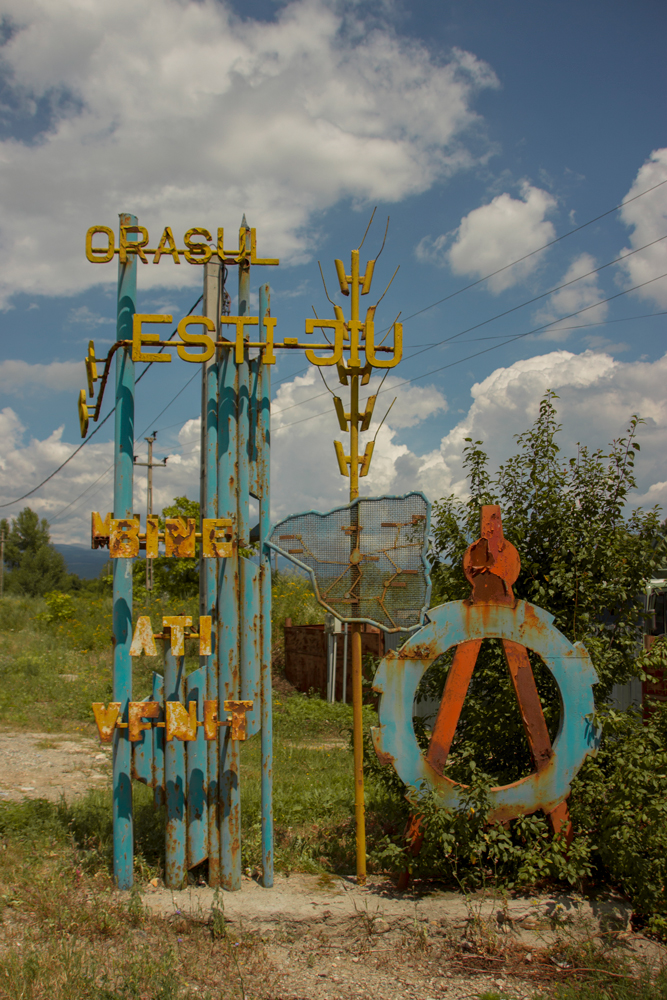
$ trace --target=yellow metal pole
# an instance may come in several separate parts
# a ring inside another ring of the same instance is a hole
[[[363,703],[361,625],[353,622],[351,629],[352,692],[353,708],[353,741],[355,788],[356,854],[357,884],[366,884],[366,854],[363,755],[363,730],[362,707]],[[350,502],[359,497],[359,375],[354,373],[351,378],[350,434]],[[351,311],[350,338],[358,338],[359,300],[359,251],[355,249],[352,253]],[[358,531],[351,534],[351,543],[354,549],[359,545]]]

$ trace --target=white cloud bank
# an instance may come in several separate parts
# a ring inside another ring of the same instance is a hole
[[[642,448],[637,460],[638,489],[632,503],[667,507],[664,455],[664,442],[667,431],[667,354],[657,362],[621,362],[603,353],[588,351],[576,354],[561,349],[496,370],[471,389],[472,403],[467,413],[442,436],[439,446],[423,454],[403,443],[403,429],[419,427],[427,419],[443,420],[448,403],[434,386],[399,386],[397,377],[388,378],[378,399],[373,423],[361,446],[370,440],[394,395],[398,399],[378,435],[370,475],[361,480],[362,495],[405,492],[418,488],[433,500],[454,492],[462,496],[466,489],[461,459],[466,437],[483,440],[493,467],[516,451],[515,436],[531,426],[537,414],[540,399],[550,387],[558,393],[557,407],[563,427],[559,440],[564,455],[576,454],[577,441],[602,449],[614,438],[622,436],[633,412],[645,419],[639,435]],[[272,412],[272,502],[274,519],[307,509],[325,510],[347,501],[349,481],[339,475],[332,440],[343,439],[329,398],[313,369],[280,387]],[[53,536],[57,542],[88,541],[90,510],[110,510],[112,493],[112,445],[91,443],[37,495],[9,510],[14,514],[26,504],[54,521]],[[25,430],[11,408],[0,412],[0,502],[9,500],[34,486],[68,456],[75,446],[62,441],[62,430],[43,441],[25,441]],[[177,495],[199,495],[199,418],[186,422],[179,435],[179,450],[170,456],[166,471],[155,477],[155,509],[159,509]],[[135,476],[135,510],[145,510],[145,473],[138,470]],[[377,391],[377,378],[364,388],[370,394]]]
[[[444,234],[432,241],[422,240],[417,249],[417,257],[449,265],[454,274],[474,278],[484,277],[544,245],[555,237],[554,225],[545,218],[556,206],[556,200],[545,191],[523,182],[520,199],[513,198],[507,193],[500,194],[489,203],[473,210],[464,217],[454,234]],[[499,293],[523,280],[537,268],[541,256],[537,254],[489,279],[487,286],[493,293]]]
[[[48,125],[31,143],[8,138],[0,144],[0,302],[17,290],[49,294],[71,294],[99,282],[115,282],[115,267],[87,263],[83,253],[85,231],[92,224],[116,225],[118,211],[134,211],[156,242],[165,224],[172,225],[180,246],[183,232],[190,226],[225,227],[232,246],[243,211],[258,229],[258,253],[298,261],[308,253],[310,216],[344,198],[395,201],[428,188],[437,180],[476,161],[465,140],[480,122],[470,104],[479,89],[498,86],[492,69],[469,53],[455,49],[447,63],[436,61],[421,44],[363,24],[363,6],[319,0],[292,0],[268,23],[237,18],[222,1],[201,0],[3,0],[3,18],[16,30],[0,51],[0,66],[9,87],[9,98],[27,118],[41,107],[50,108]],[[202,280],[198,268],[166,261],[142,268],[141,285],[184,285]]]
[[[565,320],[562,326],[557,323],[538,336],[542,339],[565,340],[570,336],[572,331],[566,328],[576,323],[587,324],[602,323],[608,314],[608,303],[595,304],[605,297],[598,283],[598,274],[591,273],[596,267],[597,262],[593,256],[587,253],[581,253],[571,263],[559,284],[565,285],[549,297],[545,306],[534,315],[534,323],[539,324],[553,323],[561,316],[569,316],[581,310],[586,310],[579,319]]]
[[[79,390],[85,382],[85,369],[82,361],[52,362],[46,364],[36,363],[32,364],[21,360],[5,360],[0,363],[0,392],[7,394],[24,395],[46,389],[50,391],[64,391]]]
[[[667,232],[667,183],[625,206],[620,213],[623,222],[632,229],[629,248],[625,248],[623,252],[645,245],[664,236]],[[631,287],[667,273],[667,246],[662,241],[631,257],[619,266],[624,279]],[[653,152],[638,172],[635,181],[626,196],[627,200],[667,179],[667,147]],[[667,277],[639,290],[635,294],[662,308],[667,308]]]

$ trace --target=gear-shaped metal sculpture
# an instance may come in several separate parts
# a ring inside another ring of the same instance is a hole
[[[464,788],[443,772],[483,638],[501,639],[535,765],[535,772],[512,784],[490,789],[490,821],[504,821],[542,809],[550,817],[554,830],[572,837],[566,801],[573,779],[587,755],[596,751],[600,736],[590,720],[594,711],[593,687],[598,678],[582,642],[573,644],[553,626],[553,616],[533,605],[513,598],[512,586],[520,571],[519,553],[503,538],[500,507],[482,506],[482,536],[464,555],[464,569],[474,588],[470,600],[445,604],[429,611],[429,623],[413,635],[397,653],[390,651],[381,662],[374,681],[374,690],[380,694],[379,727],[372,730],[374,746],[381,762],[391,763],[407,786],[419,792],[431,789],[447,809],[459,806]],[[418,745],[413,726],[413,703],[418,683],[435,660],[453,646],[457,647],[448,675],[429,748],[425,755]],[[560,727],[552,747],[528,656],[530,648],[542,658],[558,684],[561,701]]]

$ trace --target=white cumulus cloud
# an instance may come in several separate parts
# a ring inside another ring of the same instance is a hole
[[[83,363],[79,361],[60,362],[56,361],[46,364],[26,362],[22,360],[5,360],[0,363],[0,392],[22,396],[29,392],[39,390],[64,391],[79,390],[85,379],[85,371]]]
[[[226,227],[226,241],[232,248],[243,211],[258,229],[258,254],[298,260],[310,252],[310,216],[345,198],[395,201],[427,189],[437,180],[476,161],[466,144],[467,132],[480,129],[471,103],[479,89],[498,86],[492,69],[469,53],[455,49],[447,62],[435,60],[423,45],[362,22],[363,8],[353,2],[336,4],[321,0],[291,0],[270,23],[237,18],[225,3],[210,0],[4,0],[3,15],[14,31],[0,53],[7,92],[24,123],[49,110],[32,142],[9,137],[0,143],[0,302],[16,291],[69,294],[99,282],[115,283],[115,267],[88,263],[83,254],[84,233],[91,224],[115,225],[118,211],[136,212],[155,246],[165,224],[172,225],[178,244],[190,226]],[[141,286],[194,284],[202,279],[197,268],[164,260],[142,267]]]
[[[525,182],[521,189],[521,198],[513,198],[507,193],[500,194],[489,203],[473,210],[464,217],[454,234],[445,234],[433,240],[423,239],[417,249],[418,257],[449,265],[454,274],[475,278],[484,277],[551,241],[555,235],[554,225],[545,218],[556,206],[556,200],[547,192]],[[499,293],[523,280],[535,270],[541,256],[537,254],[492,277],[487,284],[492,292]]]
[[[623,222],[632,229],[629,248],[625,248],[622,252],[642,246],[667,235],[667,183],[624,206],[620,213]],[[667,274],[667,241],[662,241],[630,257],[618,266],[630,287]],[[626,196],[626,201],[667,179],[667,147],[653,152],[639,170],[632,186]],[[653,282],[634,293],[661,308],[667,307],[667,277]]]
[[[536,324],[552,323],[561,316],[571,316],[581,310],[586,310],[576,319],[577,323],[588,324],[600,323],[607,317],[608,303],[595,304],[604,298],[604,294],[599,287],[597,274],[592,274],[597,262],[593,256],[587,253],[582,253],[573,260],[559,284],[565,285],[549,297],[544,308],[538,311],[533,318]],[[551,326],[539,336],[544,339],[564,340],[571,335],[572,330],[566,329],[575,323],[575,319]]]
[[[656,362],[621,362],[602,352],[556,350],[497,369],[471,389],[471,407],[455,424],[446,420],[447,402],[435,386],[401,386],[397,377],[388,378],[378,399],[371,429],[362,436],[362,450],[373,437],[392,397],[398,399],[377,436],[370,475],[360,480],[361,494],[368,496],[422,489],[432,501],[454,492],[462,497],[467,491],[462,459],[467,437],[483,441],[493,469],[517,451],[515,437],[535,422],[541,397],[551,388],[559,395],[556,404],[563,427],[558,439],[564,456],[576,455],[577,442],[604,449],[612,439],[622,437],[634,412],[646,421],[639,429],[641,449],[637,459],[637,489],[631,503],[667,507],[663,441],[667,433],[667,354]],[[340,476],[332,441],[341,440],[347,449],[348,438],[338,426],[332,402],[313,368],[281,386],[273,407],[271,481],[273,518],[310,509],[326,510],[348,501],[349,480]],[[53,521],[54,541],[88,543],[91,510],[109,511],[112,505],[113,444],[92,442],[37,494],[2,513],[16,514],[26,504]],[[10,408],[0,411],[0,502],[7,502],[35,486],[68,457],[77,445],[62,440],[62,428],[43,440],[27,440],[26,430]],[[154,510],[159,510],[176,495],[199,496],[199,418],[184,423],[166,468],[154,476]],[[425,453],[407,445],[402,435],[403,428],[415,427],[430,417],[443,422],[440,444]],[[146,470],[135,470],[135,510],[145,511]],[[379,381],[376,377],[364,389],[364,397],[377,392]],[[335,389],[346,400],[346,389]]]

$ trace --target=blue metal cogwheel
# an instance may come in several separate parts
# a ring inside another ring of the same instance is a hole
[[[519,599],[514,606],[495,604],[477,605],[464,601],[447,603],[429,611],[430,622],[413,635],[397,653],[390,651],[381,662],[372,689],[380,694],[379,713],[380,726],[371,730],[375,748],[381,763],[391,763],[405,784],[419,793],[435,791],[444,808],[456,809],[461,804],[463,786],[440,774],[429,764],[417,742],[413,725],[413,705],[417,687],[425,671],[451,647],[470,640],[488,638],[504,639],[519,643],[540,656],[558,684],[561,701],[560,724],[549,763],[538,773],[533,773],[509,785],[491,788],[489,822],[506,821],[541,809],[548,813],[567,797],[573,779],[588,754],[595,753],[601,736],[590,720],[594,711],[593,687],[598,678],[589,656],[582,643],[573,644],[552,625],[553,615]]]

